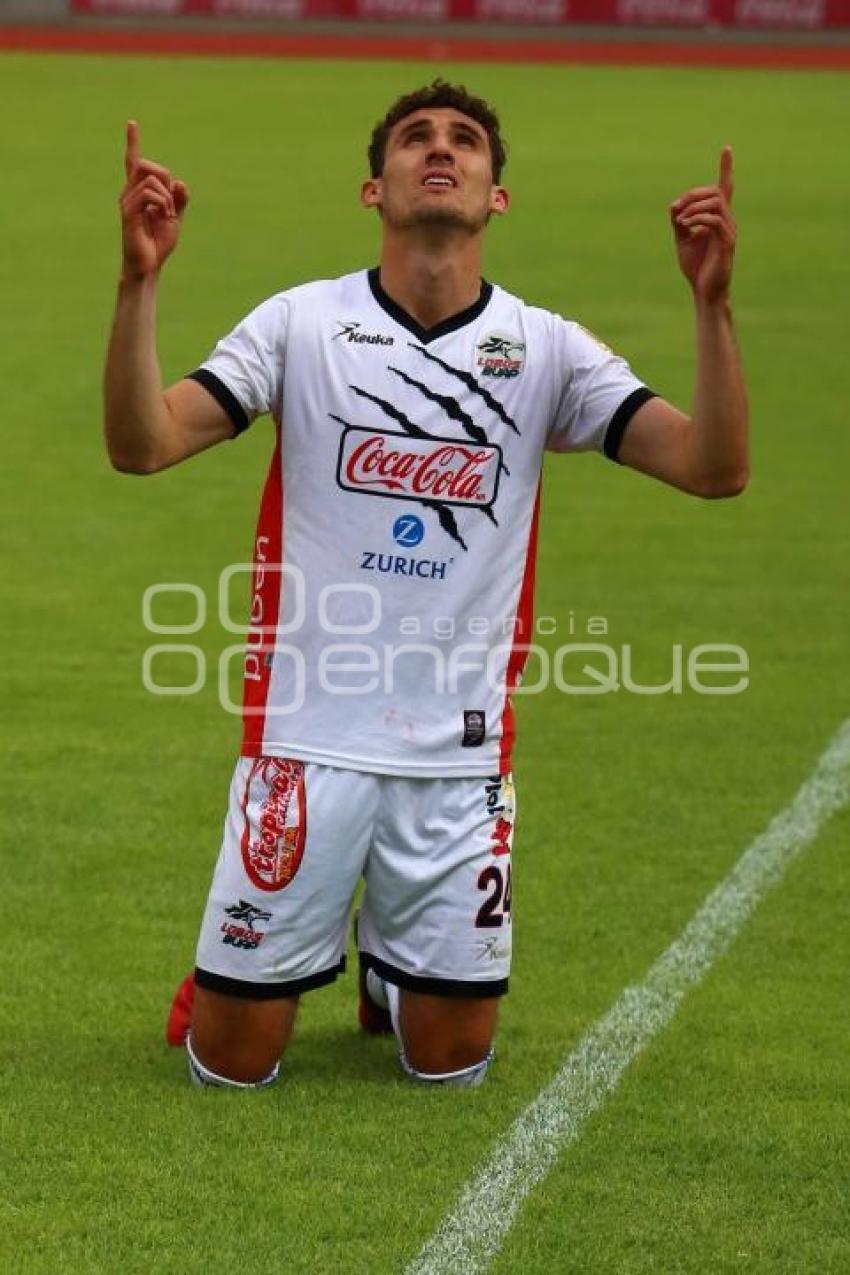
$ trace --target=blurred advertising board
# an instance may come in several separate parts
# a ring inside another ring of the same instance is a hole
[[[70,0],[71,13],[86,15],[156,17],[189,16],[239,18],[323,19],[451,22],[455,21],[545,25],[580,23],[628,27],[733,28],[764,30],[810,31],[850,27],[850,0]]]

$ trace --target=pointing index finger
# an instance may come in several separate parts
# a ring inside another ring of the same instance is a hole
[[[733,175],[733,153],[731,145],[725,145],[722,149],[720,157],[719,187],[727,202],[731,202],[734,188]]]
[[[127,178],[131,177],[139,159],[139,130],[138,123],[134,120],[128,120],[126,127],[125,170]]]

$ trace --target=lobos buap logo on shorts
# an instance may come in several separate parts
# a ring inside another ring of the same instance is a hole
[[[259,947],[266,936],[265,932],[255,928],[255,923],[271,920],[272,912],[259,908],[241,898],[237,903],[224,909],[225,914],[232,919],[221,924],[222,943],[239,949],[252,951]]]
[[[306,833],[306,803],[303,762],[281,758],[259,758],[253,765],[247,781],[243,805],[244,827],[241,840],[241,850],[244,868],[249,879],[260,890],[272,892],[286,888],[298,872],[303,858]]]
[[[526,347],[524,342],[506,333],[494,332],[486,335],[476,346],[476,366],[480,376],[510,379],[516,377],[524,369]]]

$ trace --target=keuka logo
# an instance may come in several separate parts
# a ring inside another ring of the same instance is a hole
[[[349,343],[383,346],[394,346],[394,337],[382,334],[363,332],[359,330],[362,326],[360,321],[344,321],[336,320],[340,330],[334,334],[333,340],[344,338]]]
[[[497,936],[490,936],[478,940],[478,949],[477,960],[496,961],[507,959],[511,954],[511,945]]]
[[[525,355],[526,347],[524,342],[510,335],[502,333],[489,333],[476,346],[476,365],[481,375],[498,378],[515,378],[525,367]]]

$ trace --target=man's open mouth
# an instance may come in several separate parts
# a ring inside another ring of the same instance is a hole
[[[427,174],[423,180],[423,185],[428,188],[455,188],[458,183],[452,174],[443,172],[433,172]]]

